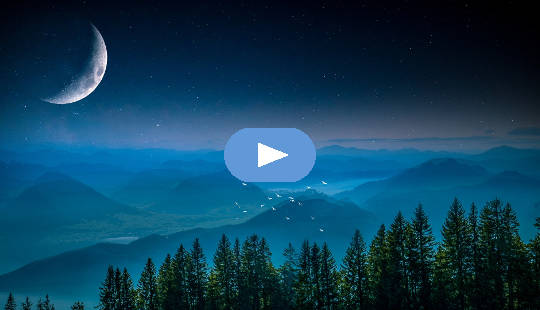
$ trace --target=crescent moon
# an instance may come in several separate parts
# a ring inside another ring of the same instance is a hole
[[[44,101],[55,104],[69,104],[80,100],[86,97],[96,89],[104,76],[107,64],[107,52],[105,43],[102,36],[96,27],[92,23],[91,25],[94,39],[91,56],[85,67],[78,76],[77,76],[61,90],[52,97],[41,99]]]

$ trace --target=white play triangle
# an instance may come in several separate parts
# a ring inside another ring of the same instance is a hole
[[[258,143],[258,167],[261,167],[273,162],[279,160],[288,156],[288,154],[268,146],[261,143]]]

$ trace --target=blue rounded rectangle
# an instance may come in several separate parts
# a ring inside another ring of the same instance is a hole
[[[245,182],[295,182],[306,176],[314,166],[316,155],[315,147],[309,136],[297,128],[244,128],[235,133],[226,144],[224,153],[225,163],[232,175]]]

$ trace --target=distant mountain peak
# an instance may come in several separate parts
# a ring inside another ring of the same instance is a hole
[[[473,158],[488,159],[516,160],[523,158],[536,156],[540,155],[540,151],[535,149],[531,149],[517,148],[505,145],[495,147],[477,155],[474,155]]]
[[[482,167],[471,162],[468,162],[460,159],[448,158],[435,158],[427,161],[419,165],[405,171],[400,175],[401,177],[412,176],[428,176],[439,177],[439,178],[447,176],[475,176],[484,177],[489,173]]]

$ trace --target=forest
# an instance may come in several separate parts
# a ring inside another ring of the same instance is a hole
[[[353,235],[342,262],[337,263],[327,244],[311,243],[307,240],[296,250],[291,243],[282,253],[285,259],[281,266],[274,266],[268,244],[264,238],[253,235],[242,242],[237,239],[231,242],[225,234],[220,239],[211,265],[207,260],[197,238],[189,249],[180,244],[176,253],[168,254],[159,267],[149,257],[138,281],[134,283],[127,269],[109,266],[99,291],[99,310],[235,309],[490,309],[540,309],[540,218],[536,218],[537,233],[533,240],[523,241],[518,234],[519,224],[510,204],[504,204],[497,199],[488,202],[480,209],[473,203],[467,211],[457,198],[453,200],[441,231],[443,239],[436,243],[428,218],[420,204],[409,221],[399,212],[389,227],[381,226],[368,246],[358,230]],[[4,310],[32,309],[33,305],[28,297],[20,304],[10,293]],[[43,310],[56,309],[47,295],[37,302],[34,309]],[[78,310],[86,308],[82,302],[76,301],[70,309]]]

